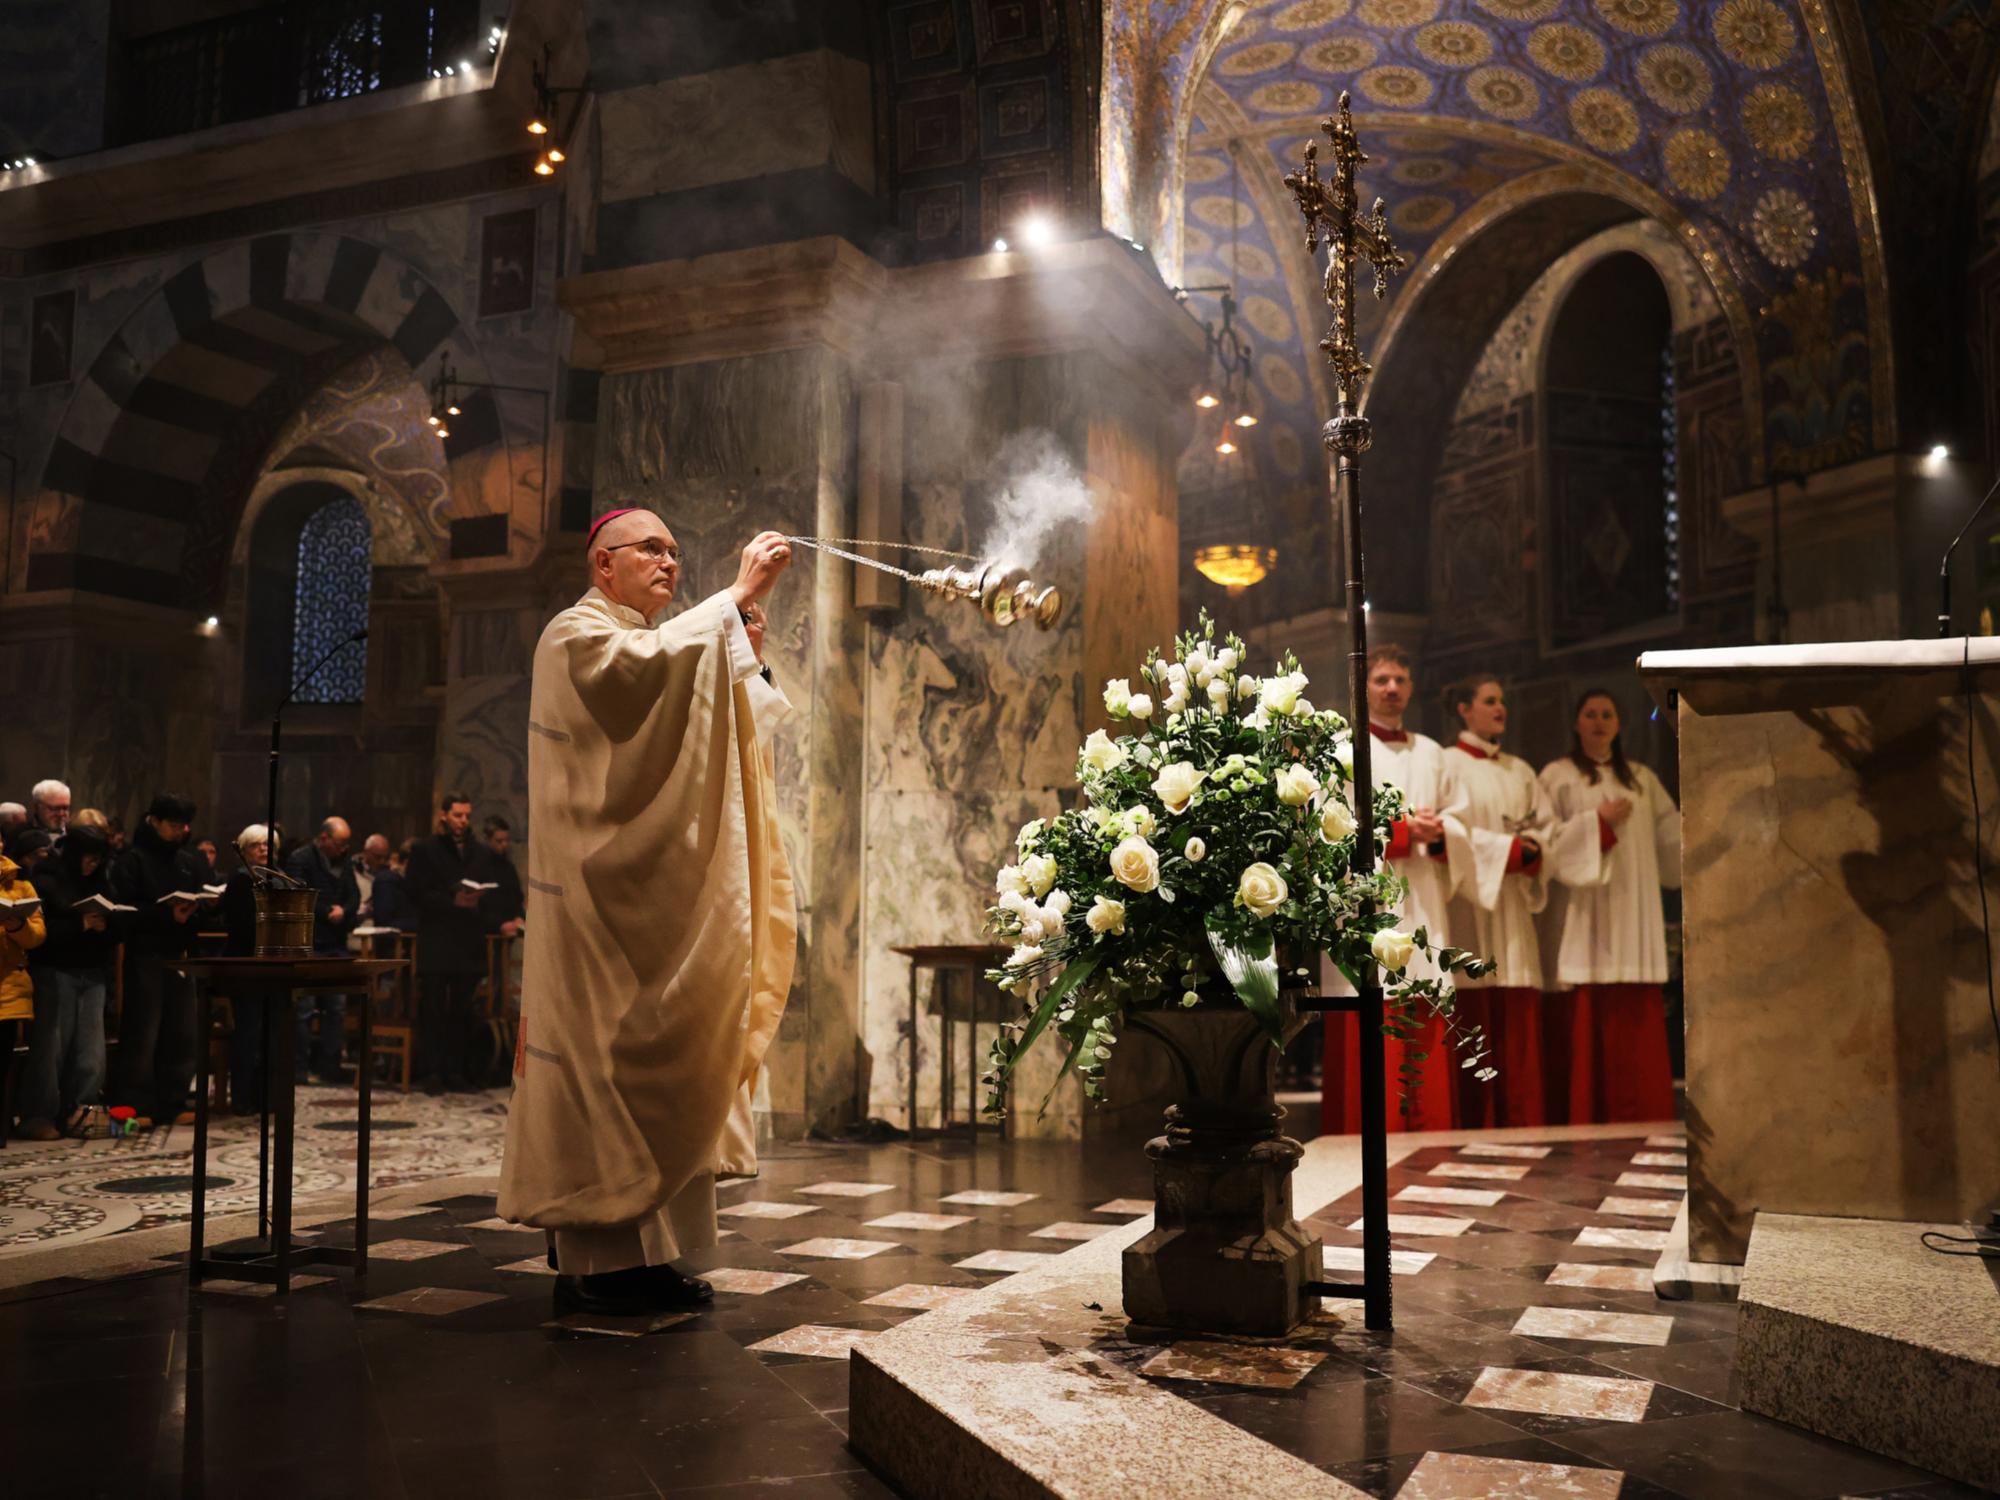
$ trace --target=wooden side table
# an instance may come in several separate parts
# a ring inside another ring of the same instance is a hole
[[[978,1030],[981,1023],[980,992],[984,972],[1003,961],[1011,949],[1001,944],[891,946],[891,951],[910,960],[907,1066],[909,1126],[911,1137],[917,1138],[919,1016],[919,971],[932,971],[940,1018],[939,1135],[956,1128],[951,1109],[954,1083],[952,990],[963,990],[964,1017],[969,1033],[966,1069],[966,1118],[962,1123],[976,1141],[981,1128],[999,1130],[998,1124],[982,1127],[979,1118]],[[1003,1017],[989,1017],[996,1026]]]
[[[210,1106],[208,1048],[199,1049],[194,1148],[189,1276],[191,1288],[208,1275],[272,1283],[278,1296],[287,1295],[294,1267],[307,1264],[351,1265],[358,1280],[366,1279],[372,1086],[372,980],[403,965],[405,960],[344,958],[187,958],[164,961],[167,968],[192,980],[198,997],[198,1034],[205,1039],[212,1029],[214,989],[223,988],[235,1006],[260,1005],[266,1009],[264,1036],[276,1042],[267,1050],[260,1134],[259,1235],[264,1248],[245,1259],[210,1257],[205,1248],[205,1187]],[[295,1034],[290,1003],[296,994],[318,992],[357,994],[361,1003],[356,1225],[353,1248],[291,1244],[294,1138],[296,1117]],[[276,1130],[269,1130],[273,1090],[277,1091]],[[271,1009],[282,1001],[284,1007],[274,1019]],[[275,1170],[269,1157],[275,1137]]]

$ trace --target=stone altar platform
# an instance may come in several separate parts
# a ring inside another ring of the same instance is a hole
[[[1939,1254],[1925,1248],[1919,1237],[1928,1229],[1963,1236],[1962,1226],[1766,1214],[1757,1217],[1741,1287],[1737,1366],[1742,1407],[1990,1489],[2000,1491],[2000,1267],[1990,1261]]]
[[[1957,1222],[1982,1220],[2000,1201],[2000,1064],[1989,1007],[1968,768],[1976,770],[1989,878],[2000,871],[2000,641],[1950,639],[1665,652],[1642,655],[1638,669],[1659,702],[1677,711],[1685,830],[1684,897],[1691,1259],[1741,1264],[1756,1213],[1769,1212]],[[1970,718],[1963,689],[1968,672],[1974,685]],[[2000,890],[1985,898],[2000,922]]]

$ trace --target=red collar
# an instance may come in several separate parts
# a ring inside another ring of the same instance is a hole
[[[1468,743],[1465,739],[1461,739],[1454,744],[1453,748],[1481,760],[1494,760],[1495,756],[1479,745]]]
[[[1395,744],[1406,743],[1410,737],[1406,730],[1398,729],[1387,729],[1377,725],[1371,719],[1368,730],[1375,739],[1384,743]]]

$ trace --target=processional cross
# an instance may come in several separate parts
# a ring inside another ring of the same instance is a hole
[[[1391,240],[1379,197],[1365,215],[1357,206],[1355,171],[1365,162],[1351,118],[1348,93],[1341,93],[1337,114],[1321,123],[1331,148],[1332,180],[1320,178],[1317,142],[1306,143],[1300,169],[1283,177],[1306,223],[1305,249],[1315,257],[1324,239],[1328,253],[1323,290],[1333,318],[1320,343],[1335,377],[1335,409],[1321,436],[1333,461],[1332,496],[1342,535],[1350,641],[1350,705],[1353,722],[1352,769],[1356,820],[1354,870],[1366,877],[1376,863],[1370,750],[1372,737],[1367,731],[1367,639],[1358,458],[1371,444],[1371,424],[1360,413],[1361,394],[1371,369],[1355,338],[1355,276],[1362,261],[1373,269],[1375,296],[1384,296],[1389,274],[1407,269],[1407,259]],[[1319,1283],[1314,1291],[1362,1297],[1367,1328],[1386,1331],[1391,1325],[1391,1281],[1386,1172],[1386,1063],[1383,1047],[1384,1000],[1374,964],[1362,967],[1355,999],[1322,999],[1319,1009],[1356,1012],[1362,1052],[1361,1093],[1363,1180],[1363,1284]]]

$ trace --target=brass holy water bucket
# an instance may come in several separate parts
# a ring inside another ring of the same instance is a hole
[[[310,958],[313,954],[313,935],[316,892],[311,887],[288,888],[260,885],[254,892],[256,911],[255,940],[257,957]]]

